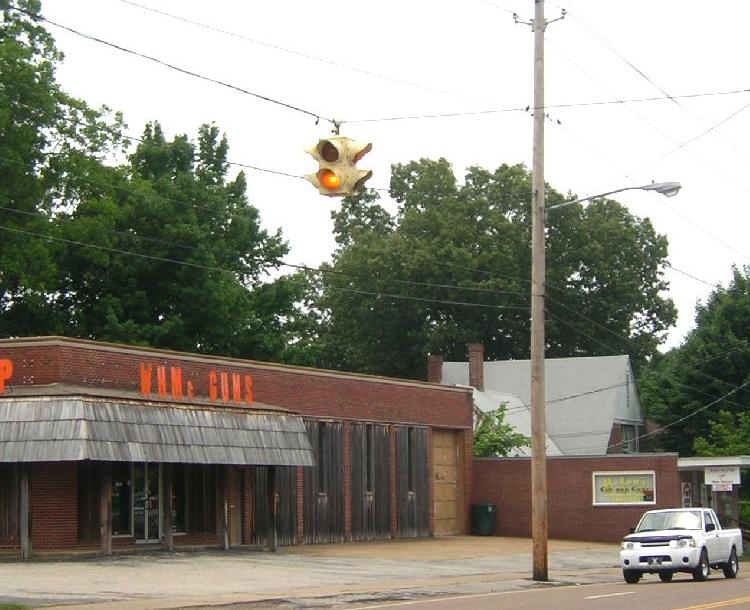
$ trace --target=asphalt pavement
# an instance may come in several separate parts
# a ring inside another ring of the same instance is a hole
[[[484,593],[579,583],[615,582],[622,579],[618,564],[618,545],[551,540],[549,544],[549,583],[538,583],[531,580],[532,566],[531,541],[517,538],[459,536],[422,539],[284,547],[275,553],[240,550],[224,552],[211,550],[150,553],[107,557],[55,557],[26,562],[0,561],[0,602],[79,610],[134,610],[238,604],[242,607],[271,608],[343,607],[361,603],[419,599],[424,597]]]

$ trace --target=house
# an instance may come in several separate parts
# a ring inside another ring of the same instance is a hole
[[[646,423],[630,361],[627,355],[596,357],[550,358],[545,360],[545,378],[547,455],[603,455],[611,453],[638,453]],[[473,387],[475,408],[482,412],[498,408],[503,403],[507,409],[506,421],[528,437],[531,433],[530,360],[516,360],[485,362],[483,345],[475,343],[468,346],[469,362],[444,362],[440,356],[431,356],[428,365],[428,380],[442,384]],[[520,450],[516,455],[530,455],[530,449]]]

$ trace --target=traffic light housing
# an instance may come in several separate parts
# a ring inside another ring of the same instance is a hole
[[[372,143],[360,143],[342,136],[333,136],[326,139],[322,139],[314,146],[306,151],[319,162],[319,170],[314,174],[309,174],[304,177],[317,188],[321,194],[328,196],[346,196],[357,192],[363,188],[364,184],[372,175],[372,171],[357,169],[355,164],[372,149]]]

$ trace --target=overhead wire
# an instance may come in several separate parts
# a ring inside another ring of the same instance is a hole
[[[715,172],[741,189],[750,193],[750,189],[732,177],[728,175],[689,149],[683,148],[681,143],[640,113],[627,105],[628,110],[636,117],[676,146],[675,152],[682,150]],[[677,210],[667,204],[667,208],[713,240],[746,259],[750,258],[744,253],[721,238],[709,231],[701,224],[693,221]],[[547,43],[567,61],[601,89],[610,94],[612,93],[595,78],[553,44]],[[609,161],[606,156],[601,153],[597,153],[593,147],[585,145],[589,150],[612,167],[623,173],[625,179],[633,184],[637,184],[633,176],[636,171],[625,173]],[[669,96],[670,100],[676,96]],[[570,134],[569,129],[564,129]]]
[[[194,268],[236,275],[242,271],[228,269],[218,266],[179,260],[167,257],[146,254],[125,249],[99,245],[88,242],[55,236],[17,228],[0,224],[0,230],[51,241],[55,241],[97,250],[110,252]],[[415,301],[501,310],[505,309],[527,311],[529,307],[495,305],[457,301],[442,299],[435,299],[405,295],[390,294],[386,293],[343,288],[339,287],[332,287],[337,291],[402,300]]]
[[[172,69],[176,69],[190,75],[206,79],[221,85],[236,89],[242,92],[259,98],[263,100],[275,103],[297,111],[306,113],[313,117],[320,118],[318,114],[260,95],[204,76],[187,70],[181,69],[156,59],[107,42],[92,36],[84,34],[66,26],[41,18],[50,24],[67,30],[75,34],[113,47],[123,51],[137,55],[158,63],[161,63]],[[137,256],[143,256],[147,258],[154,258],[157,260],[166,260],[169,262],[175,262],[179,263],[179,261],[172,261],[158,257],[153,257],[136,253],[124,251],[120,251],[121,253],[130,254]],[[282,172],[276,172],[273,170],[264,170],[260,168],[244,165],[250,169],[257,169],[261,171],[269,171],[292,177],[298,178],[300,177]],[[211,267],[182,262],[182,264],[187,264],[191,266],[196,266],[218,270],[222,270],[219,268]],[[61,240],[80,245],[86,245],[72,240],[65,240]],[[398,298],[400,295],[380,295],[392,298]],[[61,239],[50,236],[43,236],[39,235],[39,237],[44,237],[50,239]],[[99,247],[97,246],[89,243],[89,247]],[[673,95],[668,97],[673,100]],[[118,251],[116,248],[111,251]],[[364,292],[366,295],[371,293]],[[469,305],[469,303],[460,303],[465,304]],[[7,227],[1,227],[7,229]]]
[[[611,307],[611,303],[589,295],[571,292],[569,288],[559,287],[553,284],[547,283],[548,288],[571,294],[576,294],[576,296],[590,301],[599,302]],[[98,186],[128,192],[134,192],[130,188],[87,178],[81,178],[85,181]],[[246,164],[230,161],[229,164],[263,171],[267,171],[285,176],[297,178],[303,177],[290,174],[286,172],[280,172]],[[502,277],[529,282],[529,278],[521,278],[498,273],[485,271],[474,268],[467,267],[463,267],[464,269],[489,275],[496,277]],[[213,211],[213,208],[195,203],[190,203],[160,195],[157,195],[162,199],[182,205],[198,208],[202,208]],[[461,267],[461,266],[435,259],[436,262],[447,266]],[[126,138],[141,142],[145,141],[141,138],[119,134]],[[10,159],[2,159],[7,162],[14,162]],[[286,266],[294,267],[294,265],[285,265]],[[23,104],[30,108],[34,107]],[[696,277],[690,276],[699,281]]]
[[[642,70],[609,43],[606,37],[597,32],[593,27],[584,20],[577,11],[567,11],[567,14],[572,17],[574,21],[580,24],[587,32],[644,80],[665,96],[682,110],[682,111],[705,127],[709,127],[709,124],[701,117],[692,111],[685,105],[680,102],[680,98],[669,93]],[[748,154],[743,148],[730,138],[723,136],[724,139],[745,156]]]
[[[613,99],[553,104],[548,104],[538,108],[545,111],[559,109],[567,109],[600,106],[625,105],[674,99],[685,99],[734,95],[750,93],[750,88],[687,94],[675,96],[654,96],[631,98],[617,98],[613,96]],[[446,113],[428,113],[417,115],[410,115],[353,119],[348,119],[344,122],[349,124],[413,120],[422,119],[447,118],[488,115],[512,112],[522,112],[527,113],[536,111],[537,107],[528,105],[524,106],[499,108],[474,111],[458,111]]]
[[[720,289],[723,287],[719,284],[717,284],[700,278],[683,270],[677,268],[667,261],[666,266],[677,273],[713,288]]]
[[[10,6],[11,9],[26,15],[33,19],[41,21],[71,33],[77,36],[117,50],[152,62],[183,74],[207,81],[238,92],[309,116],[318,120],[322,119],[334,125],[339,122],[331,118],[327,118],[318,113],[297,106],[244,88],[170,63],[152,56],[125,47],[75,29],[71,27],[49,19],[39,14],[14,6]]]
[[[215,266],[178,260],[166,257],[150,255],[123,249],[97,245],[79,240],[74,240],[6,226],[0,224],[0,230],[6,231],[47,240],[61,242],[102,251],[107,251],[152,260],[212,271],[228,273],[235,275],[239,272]],[[342,292],[354,293],[393,299],[444,304],[451,305],[528,311],[528,307],[505,306],[473,303],[469,302],[427,298],[351,289],[337,287],[333,289]],[[748,384],[744,384],[738,388],[734,388],[723,397],[694,412],[696,414],[731,395]],[[582,395],[604,391],[612,388],[606,387],[582,393]],[[553,400],[558,403],[578,396],[571,395],[571,397],[561,397]],[[663,429],[688,418],[686,417],[661,428]],[[611,347],[604,345],[613,351]],[[647,436],[653,432],[641,436]]]
[[[74,34],[137,56],[147,59],[192,76],[200,78],[227,87],[263,100],[284,106],[290,109],[305,113],[319,120],[321,118],[319,114],[301,108],[275,99],[252,92],[240,87],[182,68],[173,65],[153,57],[126,48],[85,33],[79,31],[64,25],[16,7],[10,8],[28,15],[33,18],[41,20],[66,30]],[[256,166],[244,164],[234,163],[235,164],[250,169],[286,176],[298,178],[303,178],[303,177],[276,170],[270,170]],[[711,233],[709,233],[699,225],[695,225],[714,239],[718,240],[726,246],[739,253],[739,251],[724,242]],[[335,125],[339,125],[344,121],[337,121],[333,119],[324,119]],[[375,191],[388,192],[388,189],[380,187],[372,187]],[[568,107],[572,104],[562,105],[550,106],[547,108],[560,107]],[[421,117],[408,117],[411,118],[426,118],[430,116],[434,117],[439,115],[424,115]],[[506,109],[499,112],[502,112],[522,109]],[[738,90],[733,93],[750,91],[750,90]],[[480,113],[495,112],[497,111],[480,111]],[[668,96],[670,100],[678,96]],[[348,120],[349,123],[362,121],[354,121]],[[618,103],[625,103],[621,99]],[[724,176],[728,179],[733,180],[728,176]],[[711,168],[716,171],[720,171],[715,168]],[[386,120],[397,120],[395,118]],[[744,254],[740,253],[747,258]]]
[[[122,3],[172,19],[187,23],[208,30],[299,57],[357,73],[367,76],[447,96],[480,103],[492,103],[485,100],[480,100],[472,97],[417,83],[336,61],[331,60],[255,38],[229,30],[210,25],[202,22],[129,0],[118,0]]]

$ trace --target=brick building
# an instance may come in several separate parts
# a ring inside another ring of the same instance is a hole
[[[660,453],[656,454],[612,454],[600,456],[547,456],[548,513],[549,537],[554,539],[617,542],[635,526],[645,510],[680,507],[681,503],[677,453]],[[497,508],[497,523],[494,535],[531,537],[531,488],[529,483],[531,474],[531,460],[527,457],[474,459],[473,502],[479,504],[491,503]]]
[[[26,557],[43,550],[135,548],[205,544],[228,546],[309,543],[460,533],[467,532],[472,480],[472,402],[471,389],[55,337],[0,340],[0,549]]]

